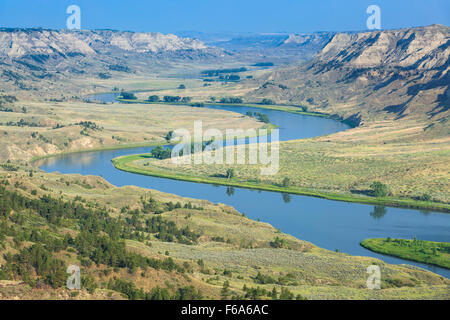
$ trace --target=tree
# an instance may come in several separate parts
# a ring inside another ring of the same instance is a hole
[[[263,99],[261,103],[261,104],[266,105],[273,105],[274,103],[274,101],[270,99]]]
[[[423,194],[418,198],[422,201],[431,201],[431,196],[429,194],[425,193]]]
[[[281,287],[281,292],[279,298],[279,300],[293,300],[294,298],[294,294],[288,289],[283,287],[282,289]]]
[[[270,243],[271,247],[276,248],[288,248],[289,246],[286,240],[278,237],[278,236]]]
[[[221,98],[220,101],[222,103],[232,103],[230,104],[238,103],[238,104],[243,102],[243,100],[241,98],[237,97],[231,97],[227,98]]]
[[[122,92],[121,95],[122,99],[131,100],[135,100],[138,98],[133,94],[135,93],[127,92]]]
[[[386,197],[388,193],[388,189],[386,185],[378,181],[376,181],[372,183],[370,187],[372,190],[373,195],[376,197]]]
[[[164,149],[164,148],[160,146],[156,146],[152,151],[151,153],[154,158],[159,159],[161,160],[166,159],[171,157],[171,150],[169,149]]]
[[[270,295],[270,296],[272,299],[273,300],[277,300],[278,296],[278,294],[276,288],[277,287],[273,287],[272,291]]]
[[[286,176],[283,180],[282,185],[284,187],[288,187],[291,183],[289,178],[287,177]]]
[[[179,102],[181,99],[181,97],[179,96],[164,96],[163,99],[164,102]]]
[[[151,95],[150,97],[149,95],[148,101],[151,102],[159,102],[160,100],[159,96],[155,95]]]
[[[223,284],[223,286],[221,292],[221,296],[223,300],[225,300],[229,294],[229,289],[230,285],[228,280],[226,280]]]
[[[235,176],[235,172],[233,168],[228,168],[226,172],[227,179],[231,179]]]

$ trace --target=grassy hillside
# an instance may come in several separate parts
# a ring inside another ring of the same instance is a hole
[[[0,113],[0,145],[4,146],[0,151],[0,159],[13,161],[18,160],[29,160],[34,157],[38,157],[68,152],[126,146],[141,145],[150,145],[167,143],[165,138],[169,131],[184,128],[193,132],[193,121],[203,121],[203,129],[216,128],[223,130],[230,128],[241,128],[245,129],[262,127],[264,124],[249,117],[244,117],[239,114],[217,110],[195,109],[185,106],[125,104],[103,104],[72,102],[49,102],[21,101],[20,102],[4,103],[4,109]]]
[[[418,240],[392,239],[389,238],[385,239],[366,239],[361,242],[362,246],[373,251],[406,259],[431,264],[450,269],[450,244],[448,243],[435,242],[422,240]]]
[[[390,265],[374,258],[358,257],[323,250],[309,243],[278,232],[270,225],[248,219],[229,206],[212,204],[206,201],[187,199],[156,191],[133,187],[116,188],[99,177],[45,173],[25,166],[13,171],[0,170],[1,191],[0,195],[2,236],[1,243],[1,268],[0,293],[3,298],[11,298],[11,293],[21,298],[82,299],[98,298],[105,299],[127,298],[142,299],[154,297],[165,298],[208,298],[271,299],[275,288],[277,298],[340,299],[395,299],[399,298],[448,299],[448,280],[427,271],[409,266]],[[81,265],[84,288],[80,293],[69,292],[63,287],[64,271],[68,264]],[[380,265],[384,279],[381,290],[365,290],[366,268],[372,264]],[[55,267],[47,268],[31,258],[30,254],[47,256]],[[97,250],[103,242],[102,251]]]
[[[421,125],[413,122],[393,123],[382,121],[373,123],[370,127],[359,127],[328,136],[280,143],[280,169],[275,176],[259,176],[259,165],[233,166],[200,164],[194,165],[189,164],[175,165],[169,160],[122,158],[114,163],[118,168],[146,174],[176,178],[193,181],[198,181],[313,195],[320,195],[335,199],[386,204],[438,209],[448,211],[450,198],[446,190],[450,189],[448,170],[449,146],[448,139],[432,139],[419,142],[423,134]],[[388,194],[383,198],[373,196],[371,186],[376,180],[387,186]],[[229,166],[235,170],[235,177],[231,180],[217,177],[224,174]]]
[[[310,62],[292,65],[263,73],[241,83],[224,85],[221,93],[217,88],[188,88],[183,92],[199,101],[209,101],[211,95],[217,99],[228,96],[242,97],[245,103],[251,105],[268,98],[280,106],[268,106],[289,112],[301,109],[285,105],[302,106],[301,110],[315,114],[326,115],[351,122],[356,128],[324,137],[280,143],[280,171],[274,176],[260,178],[258,166],[233,166],[235,178],[231,180],[216,178],[225,172],[228,167],[213,165],[186,165],[174,167],[170,161],[152,161],[144,169],[142,161],[127,164],[130,170],[137,170],[141,173],[198,181],[210,182],[313,195],[327,195],[334,198],[436,209],[448,211],[450,202],[449,195],[450,184],[449,167],[450,153],[448,83],[448,46],[449,28],[444,26],[429,27],[348,34],[336,34],[323,50]],[[385,199],[372,197],[371,186],[375,181],[386,185],[388,191]],[[289,181],[287,185],[282,184],[286,177]],[[176,90],[171,90],[172,94],[181,94]]]

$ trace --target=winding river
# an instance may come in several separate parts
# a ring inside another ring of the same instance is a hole
[[[363,239],[388,237],[395,238],[416,238],[424,240],[450,242],[450,214],[428,211],[424,211],[341,202],[311,197],[204,184],[146,176],[119,171],[112,166],[111,159],[125,155],[147,153],[151,151],[151,147],[137,148],[77,153],[45,159],[38,164],[40,168],[48,172],[74,173],[101,176],[116,186],[134,185],[192,198],[209,200],[214,203],[224,203],[232,206],[252,219],[269,223],[283,232],[330,250],[338,250],[349,254],[375,257],[394,264],[410,264],[425,268],[450,279],[450,270],[375,253],[358,245]],[[245,114],[249,111],[255,111],[267,114],[272,122],[280,127],[280,140],[298,139],[330,134],[348,129],[347,125],[331,119],[295,114],[272,110],[244,107],[208,106],[205,107],[237,112]],[[113,102],[117,94],[95,95],[95,100],[106,102]],[[119,107],[118,103],[111,107]]]

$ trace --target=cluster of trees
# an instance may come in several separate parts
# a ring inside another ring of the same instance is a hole
[[[192,244],[196,243],[200,235],[192,231],[187,227],[179,229],[173,221],[165,221],[159,216],[150,219],[146,220],[146,232],[151,233],[156,233],[156,237],[162,241],[167,242],[177,242],[185,244]]]
[[[152,95],[148,97],[147,101],[152,102],[159,102],[160,100],[159,96],[155,95]]]
[[[261,63],[256,63],[251,66],[262,67],[267,67],[274,66],[274,63],[272,62],[259,62]]]
[[[129,299],[136,300],[201,300],[203,297],[202,293],[198,290],[197,290],[192,286],[187,286],[178,288],[175,293],[171,294],[167,288],[162,288],[158,286],[152,288],[152,290],[145,292],[142,288],[138,289],[134,283],[132,282],[119,279],[111,279],[108,284],[108,288],[115,291],[119,292]]]
[[[21,118],[18,122],[10,121],[9,121],[5,123],[0,123],[0,126],[4,125],[6,126],[10,126],[27,127],[43,127],[45,126],[35,122],[32,122],[22,119]]]
[[[94,122],[88,121],[82,121],[78,123],[75,124],[77,125],[79,125],[83,128],[80,132],[80,134],[84,135],[88,135],[88,129],[90,129],[96,131],[102,131],[103,129],[104,128],[98,125]]]
[[[378,197],[385,197],[387,196],[389,191],[387,186],[384,184],[378,181],[374,181],[370,186],[372,193],[373,196]]]
[[[10,108],[3,106],[0,104],[0,112],[14,112],[14,110]]]
[[[0,164],[0,168],[1,166],[4,170],[13,172],[14,171],[18,171],[18,167],[12,164],[8,163],[4,164]]]
[[[261,102],[261,104],[266,105],[273,105],[275,104],[273,100],[264,98]]]
[[[255,112],[249,111],[245,114],[248,116],[257,118],[260,121],[266,123],[270,123],[270,121],[269,117],[265,114],[259,112]]]
[[[56,288],[64,285],[67,278],[66,267],[63,262],[57,259],[54,254],[63,250],[73,250],[81,261],[83,265],[100,264],[115,268],[126,268],[132,273],[138,268],[150,268],[182,273],[186,272],[186,267],[175,263],[172,258],[160,259],[152,259],[126,250],[124,239],[137,239],[144,240],[143,232],[156,233],[158,238],[170,241],[178,241],[188,244],[195,242],[199,236],[187,228],[179,228],[172,222],[166,222],[161,216],[151,220],[147,223],[136,214],[132,214],[128,209],[123,210],[127,218],[116,218],[110,217],[107,209],[87,206],[80,200],[66,201],[45,195],[37,199],[31,199],[0,186],[0,247],[7,236],[12,237],[18,245],[25,241],[35,243],[16,254],[5,255],[6,262],[0,270],[0,279],[21,279],[33,285],[39,282],[43,282]],[[64,226],[76,224],[76,228],[80,230],[79,234],[74,238],[69,235],[63,236],[57,233],[38,229],[25,223],[25,213],[33,212],[43,218],[49,225],[58,226]],[[171,209],[182,206],[180,204],[159,204],[149,200],[147,207],[143,211],[158,207]],[[90,283],[90,287],[95,287],[95,283]],[[5,185],[7,181],[0,182]]]
[[[12,103],[17,102],[18,100],[16,96],[10,95],[3,95],[1,96],[0,97],[0,106],[3,102]]]
[[[164,96],[162,100],[161,100],[159,96],[155,95],[152,95],[148,97],[147,101],[152,102],[158,102],[162,101],[168,103],[189,103],[192,101],[192,97],[171,96]]]
[[[123,91],[122,93],[121,91],[121,95],[120,98],[128,100],[136,100],[137,98],[134,93],[128,92]]]
[[[258,284],[269,284],[290,285],[294,285],[292,286],[298,285],[298,283],[295,278],[295,274],[289,273],[283,276],[279,276],[278,279],[275,278],[269,275],[264,275],[260,272],[258,272],[257,276],[253,278],[254,282]]]
[[[243,102],[242,98],[236,97],[231,97],[225,98],[225,97],[220,99],[220,103],[238,104],[239,104]]]
[[[219,76],[222,74],[231,73],[235,73],[244,72],[248,70],[244,67],[240,68],[236,68],[222,69],[205,70],[201,72],[201,75],[211,77],[215,76]]]
[[[160,146],[156,146],[152,151],[151,153],[152,157],[156,158],[161,160],[170,158],[171,156],[172,150],[168,148],[164,148]]]
[[[17,254],[13,254],[9,253],[5,255],[6,264],[3,269],[0,277],[8,278],[8,275],[12,275],[20,277],[24,281],[32,285],[38,281],[31,279],[32,269],[39,278],[39,280],[55,288],[61,287],[64,285],[67,278],[66,269],[64,262],[58,259],[54,258],[53,253],[40,244],[35,244],[28,248],[25,248]]]
[[[270,82],[266,82],[260,87],[265,89],[269,86],[274,86],[278,87],[283,90],[285,90],[289,88],[285,85],[281,84],[275,84],[274,82],[268,81]]]
[[[260,300],[265,297],[270,298],[274,300],[307,300],[299,294],[295,295],[287,288],[282,288],[279,294],[275,286],[271,292],[266,289],[258,287],[255,288],[244,285],[243,290],[245,293],[244,298],[252,300]]]
[[[102,129],[104,128],[98,125],[94,122],[88,121],[82,121],[75,124],[81,126],[86,129],[97,130],[102,131],[100,130],[104,130]]]
[[[240,76],[238,75],[230,74],[228,75],[223,75],[219,76],[219,80],[226,81],[238,81],[240,80]]]
[[[192,97],[188,97],[172,96],[164,96],[163,99],[164,102],[168,102],[171,103],[175,102],[175,103],[179,102],[186,103],[190,103],[192,101]]]
[[[127,66],[116,64],[114,65],[109,65],[109,70],[114,71],[130,73],[131,71],[131,69]]]
[[[270,243],[271,247],[276,248],[289,248],[289,246],[286,240],[278,237],[277,235],[274,240]]]
[[[98,77],[101,79],[109,79],[111,78],[111,74],[102,72],[100,72],[99,74],[98,72]]]

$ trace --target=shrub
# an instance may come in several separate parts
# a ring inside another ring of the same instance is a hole
[[[160,100],[159,96],[155,95],[152,95],[148,97],[148,101],[151,102],[159,102]]]
[[[261,103],[261,104],[266,105],[273,105],[274,103],[274,101],[270,99],[263,99]]]
[[[133,94],[135,93],[126,92],[122,92],[121,95],[122,99],[131,100],[135,100],[138,98]]]
[[[291,183],[289,178],[287,177],[286,176],[283,180],[282,185],[284,187],[288,187]]]
[[[373,195],[376,197],[386,197],[388,194],[388,189],[386,185],[380,182],[376,181],[372,183],[370,187],[372,190]]]
[[[423,194],[418,198],[422,201],[431,201],[431,196],[429,194],[425,193]]]

